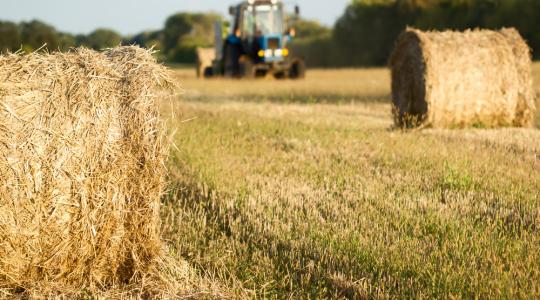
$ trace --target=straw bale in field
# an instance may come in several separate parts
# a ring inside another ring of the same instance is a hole
[[[36,290],[50,291],[106,289],[135,282],[150,281],[145,276],[157,268],[155,264],[164,257],[159,234],[159,206],[164,184],[164,161],[166,150],[156,103],[159,91],[171,90],[172,84],[167,70],[156,63],[150,53],[137,47],[118,47],[100,53],[80,48],[66,53],[42,54],[9,54],[0,57],[0,287],[4,293]]]
[[[196,49],[197,59],[197,76],[202,78],[205,74],[204,73],[206,68],[212,66],[212,63],[216,56],[215,53],[215,49],[213,48],[198,48]]]
[[[460,127],[473,126],[493,127],[502,126],[528,127],[532,125],[535,111],[535,99],[532,77],[530,49],[515,29],[503,29],[499,31],[481,30],[470,30],[463,32],[448,31],[442,32],[426,32],[408,28],[398,39],[390,61],[392,76],[392,91],[395,122],[400,126]]]

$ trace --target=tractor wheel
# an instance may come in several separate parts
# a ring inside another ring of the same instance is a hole
[[[278,72],[277,72],[273,74],[275,79],[282,80],[287,78],[287,73],[282,71]]]
[[[305,62],[301,59],[296,59],[298,60],[294,60],[289,71],[289,78],[294,79],[301,79],[305,78],[306,69]]]
[[[227,43],[224,49],[224,77],[238,77],[240,74],[240,67],[239,63],[240,55],[240,46]]]
[[[214,73],[214,71],[212,67],[206,67],[204,70],[204,74],[203,72],[204,78],[209,78],[213,77]]]
[[[240,58],[239,67],[239,76],[242,78],[250,79],[255,78],[256,74],[256,70],[253,62],[251,58],[247,56],[243,56]]]

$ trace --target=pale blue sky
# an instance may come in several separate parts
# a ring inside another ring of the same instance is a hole
[[[99,27],[111,28],[125,34],[133,34],[144,30],[161,28],[166,18],[175,12],[186,11],[196,12],[211,11],[219,12],[225,15],[229,5],[236,4],[240,0],[106,0],[0,0],[0,20],[20,21],[38,19],[46,22],[54,26],[59,30],[74,33],[87,33]],[[331,26],[343,12],[349,0],[293,0],[285,1],[291,11],[295,3],[300,4],[303,17],[317,20]]]

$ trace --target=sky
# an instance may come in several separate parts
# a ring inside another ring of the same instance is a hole
[[[200,12],[213,11],[227,15],[229,5],[236,4],[241,0],[93,0],[0,0],[0,20],[6,20],[18,22],[37,19],[52,25],[61,31],[73,33],[88,33],[98,28],[111,28],[125,35],[133,34],[147,30],[154,30],[162,28],[167,17],[177,12]],[[291,12],[296,4],[300,5],[302,17],[317,20],[326,25],[332,25],[341,16],[350,0],[284,0],[287,6]]]

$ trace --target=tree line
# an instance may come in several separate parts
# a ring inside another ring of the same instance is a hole
[[[32,20],[34,21],[17,23],[0,21],[0,51],[5,52],[7,51],[14,52],[21,50],[29,52],[42,48],[45,44],[49,50],[64,50],[78,46],[84,46],[96,49],[100,49],[119,45],[123,40],[122,36],[113,30],[105,29],[98,29],[87,35],[75,35],[58,31],[53,27],[47,24],[37,20]]]
[[[496,29],[503,27],[516,27],[531,46],[535,58],[540,58],[540,32],[537,20],[540,20],[540,1],[536,0],[352,0],[342,15],[331,28],[310,20],[299,20],[296,25],[297,37],[291,46],[294,52],[305,58],[309,66],[326,67],[371,66],[386,64],[396,38],[408,25],[425,30],[432,30],[481,28]],[[113,47],[122,44],[129,45],[133,44],[145,47],[155,47],[158,51],[158,58],[163,61],[178,63],[195,63],[195,47],[211,47],[214,37],[214,22],[223,20],[222,16],[215,14],[189,13],[179,13],[169,16],[161,30],[142,32],[132,36],[123,36],[111,29],[98,29],[88,35],[78,35],[57,31],[54,27],[39,21],[17,23],[0,21],[0,51],[32,51],[46,44],[49,50],[65,50],[72,47],[83,46],[98,49]]]
[[[386,64],[390,53],[398,36],[408,25],[424,30],[443,30],[447,29],[460,30],[479,28],[498,29],[505,27],[516,27],[532,48],[535,59],[540,57],[540,33],[538,20],[540,20],[540,1],[536,0],[356,0],[351,3],[329,32],[318,36],[310,36],[299,39],[294,46],[296,50],[306,57],[309,65],[314,66],[332,67],[341,66],[370,66]]]
[[[4,53],[20,51],[32,52],[45,46],[49,51],[59,50],[64,51],[74,47],[82,46],[98,50],[123,45],[137,45],[148,48],[153,47],[158,51],[157,55],[160,60],[169,62],[182,63],[193,63],[195,59],[195,48],[200,46],[207,47],[212,45],[214,38],[214,23],[221,20],[221,16],[216,14],[186,13],[179,13],[171,16],[166,20],[164,28],[160,30],[142,32],[132,36],[123,36],[114,30],[102,28],[87,34],[72,34],[59,31],[52,26],[38,20],[17,23],[6,21],[0,21],[0,51]]]

